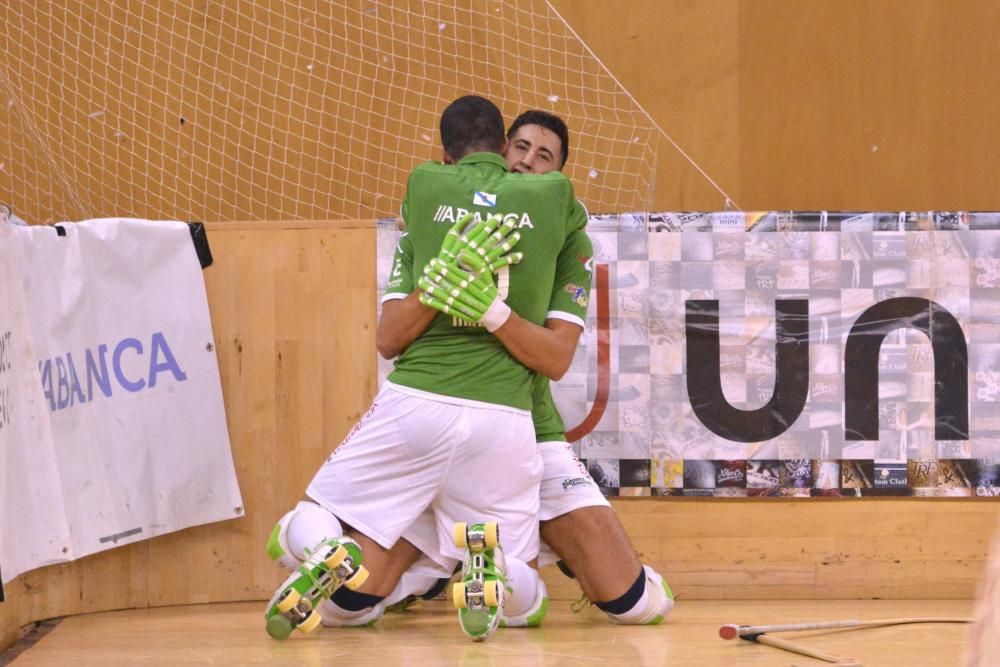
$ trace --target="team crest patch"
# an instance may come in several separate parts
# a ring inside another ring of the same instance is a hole
[[[589,302],[587,291],[586,289],[572,284],[568,284],[564,288],[566,292],[572,294],[571,301],[581,307],[586,308]]]
[[[497,196],[498,195],[480,191],[474,192],[473,204],[478,206],[495,207],[497,203]]]

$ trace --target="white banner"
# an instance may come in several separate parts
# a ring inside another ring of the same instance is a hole
[[[45,534],[51,524],[69,528],[70,538],[63,553],[67,560],[191,526],[242,516],[243,510],[231,453],[204,282],[186,223],[119,219],[103,219],[59,226],[63,236],[53,227],[8,227],[13,243],[3,245],[21,257],[21,282],[34,349],[37,391],[51,427],[55,466],[49,465],[41,476],[31,467],[8,468],[7,477],[32,479],[32,488],[44,487],[60,507],[30,529]],[[20,438],[6,444],[16,450],[37,447],[38,441]],[[8,530],[9,505],[2,516],[5,546],[16,537]],[[15,575],[7,557],[0,563],[5,581]],[[17,559],[33,567],[45,564],[21,556]]]
[[[59,474],[48,415],[39,380],[37,358],[33,351],[26,305],[20,283],[23,272],[19,267],[19,258],[11,226],[0,220],[0,583],[8,581],[23,571],[70,559],[71,541],[64,511]]]
[[[763,496],[794,497],[892,495],[951,496],[1000,496],[1000,213],[926,212],[719,212],[592,216],[587,230],[594,244],[595,281],[585,333],[568,374],[553,386],[553,394],[578,454],[606,495]],[[386,271],[399,232],[384,224],[379,229],[379,268]]]

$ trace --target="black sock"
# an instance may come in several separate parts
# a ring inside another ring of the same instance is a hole
[[[373,607],[383,600],[385,596],[380,596],[363,593],[351,590],[345,586],[340,586],[331,597],[331,600],[338,606],[346,611],[360,611],[368,608]]]
[[[646,576],[645,569],[642,568],[637,579],[629,589],[621,596],[613,600],[606,602],[596,602],[595,605],[600,609],[610,614],[622,614],[632,609],[636,604],[644,593]]]

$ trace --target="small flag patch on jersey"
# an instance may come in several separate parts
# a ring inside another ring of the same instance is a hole
[[[480,191],[476,191],[474,194],[473,204],[478,206],[495,207],[497,198],[496,194],[493,194]]]
[[[568,284],[563,288],[566,292],[571,294],[571,301],[581,307],[585,308],[588,306],[589,300],[587,290],[583,288],[572,284]]]

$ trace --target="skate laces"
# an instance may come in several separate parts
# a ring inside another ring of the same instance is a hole
[[[466,576],[470,576],[480,574],[485,580],[486,575],[491,575],[501,582],[502,584],[506,585],[506,573],[497,568],[495,563],[495,559],[487,556],[484,551],[479,554],[483,559],[482,567],[470,566]]]
[[[570,608],[573,613],[578,613],[594,605],[591,601],[586,595],[585,593],[581,593],[581,597],[572,603]]]

